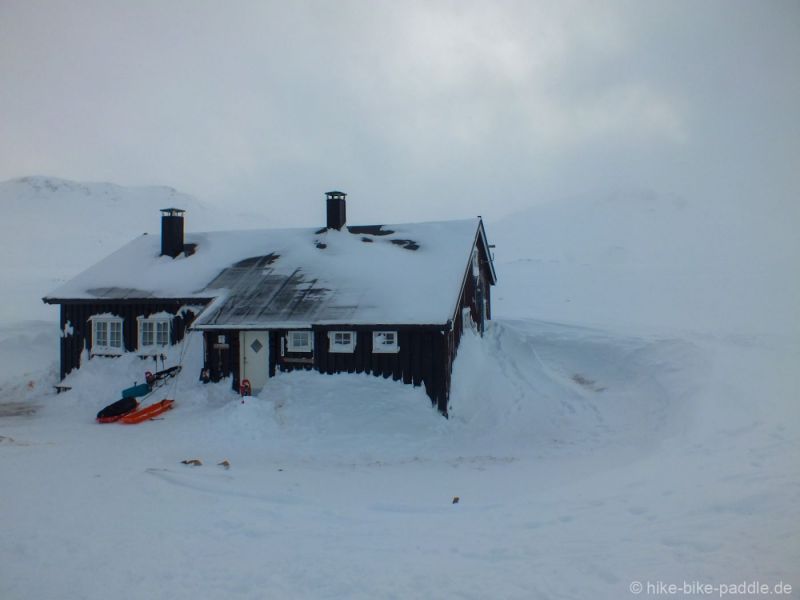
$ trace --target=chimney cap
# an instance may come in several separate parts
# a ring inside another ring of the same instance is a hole
[[[187,211],[176,208],[163,208],[165,209],[160,209],[164,217],[165,216],[179,216]]]
[[[347,194],[345,192],[337,191],[328,191],[330,192],[326,192],[326,196],[331,197],[345,197]]]

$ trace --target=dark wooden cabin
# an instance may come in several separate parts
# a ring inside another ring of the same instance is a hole
[[[367,373],[423,387],[440,412],[447,415],[452,367],[464,327],[471,326],[482,332],[491,314],[491,286],[497,282],[489,246],[481,219],[400,225],[346,226],[345,193],[331,191],[327,196],[327,227],[315,230],[275,230],[190,234],[191,243],[184,242],[183,210],[163,209],[160,248],[155,236],[143,236],[55,291],[43,301],[61,306],[61,379],[81,364],[82,357],[111,356],[134,351],[143,356],[157,355],[162,346],[178,344],[189,330],[203,332],[204,364],[194,366],[214,381],[228,378],[237,391],[246,380],[256,393],[279,371],[314,370],[327,374],[346,372]],[[138,261],[143,263],[139,280],[120,285],[119,270]],[[218,250],[210,257],[206,247]]]

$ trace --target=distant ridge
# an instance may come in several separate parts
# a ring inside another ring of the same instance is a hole
[[[0,224],[0,237],[3,241],[3,259],[0,265],[0,278],[4,283],[4,301],[0,307],[0,323],[28,319],[52,318],[52,310],[41,303],[41,297],[56,284],[73,276],[144,232],[156,233],[160,231],[160,208],[176,206],[187,210],[187,225],[190,230],[214,229],[240,226],[235,217],[204,204],[192,196],[168,186],[141,186],[129,187],[107,182],[82,182],[44,175],[31,175],[0,182],[0,204],[3,214]]]
[[[64,193],[78,193],[88,196],[95,194],[101,194],[105,196],[123,196],[133,191],[147,191],[185,198],[192,204],[202,204],[193,197],[170,186],[155,185],[125,186],[109,182],[83,182],[51,176],[39,175],[30,175],[7,180],[0,183],[0,189],[4,188],[15,187],[19,193],[29,192],[33,195],[48,195]],[[2,197],[6,197],[5,193]]]

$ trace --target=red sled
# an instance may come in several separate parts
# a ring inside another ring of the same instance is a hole
[[[155,417],[173,408],[174,400],[170,399],[165,399],[158,402],[125,415],[121,418],[121,422],[125,424],[137,424]]]

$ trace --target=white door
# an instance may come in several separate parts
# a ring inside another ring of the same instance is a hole
[[[254,395],[265,386],[269,372],[269,331],[240,331],[240,381],[249,380]]]

